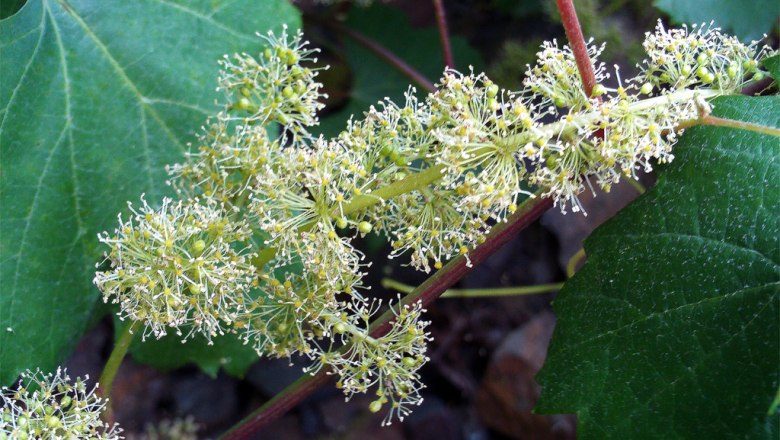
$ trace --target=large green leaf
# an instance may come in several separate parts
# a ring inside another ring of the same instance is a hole
[[[677,23],[699,24],[714,21],[716,25],[724,28],[746,41],[761,38],[763,34],[768,33],[780,17],[780,2],[774,0],[654,0],[655,6],[669,15]]]
[[[346,26],[373,39],[399,57],[433,82],[437,82],[444,70],[444,63],[437,29],[431,28],[412,28],[409,22],[402,12],[388,6],[376,5],[369,8],[354,8],[350,13]],[[405,76],[374,53],[345,37],[346,58],[353,73],[353,81],[349,102],[345,107],[323,119],[321,123],[321,130],[325,135],[334,136],[346,128],[346,122],[352,114],[359,120],[370,106],[387,97],[400,104],[410,84],[415,86],[420,93],[427,93]],[[479,71],[482,63],[479,54],[467,44],[466,40],[460,37],[454,37],[451,42],[456,64],[461,71],[466,71],[470,65]]]
[[[780,380],[780,138],[727,128],[697,127],[685,132],[675,149],[675,162],[659,170],[659,184],[593,233],[585,243],[589,263],[567,283],[554,303],[558,321],[546,363],[538,378],[543,388],[537,412],[577,414],[579,439],[631,438],[638,439],[778,438],[778,418],[766,416]],[[780,128],[780,97],[728,97],[715,100],[715,115]]]
[[[210,0],[74,1],[30,0],[18,13],[0,23],[0,149],[2,160],[0,191],[0,384],[9,384],[24,368],[52,369],[73,349],[99,296],[91,282],[95,264],[102,251],[96,239],[97,232],[115,227],[117,213],[126,209],[125,202],[145,192],[149,201],[158,201],[166,191],[164,164],[180,160],[187,141],[214,109],[217,60],[225,52],[258,50],[262,43],[253,33],[279,27],[285,22],[297,28],[300,17],[285,0],[216,2]]]

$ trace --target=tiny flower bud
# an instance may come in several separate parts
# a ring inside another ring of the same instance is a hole
[[[379,399],[376,400],[371,402],[369,406],[369,410],[373,413],[376,413],[380,411],[383,405],[382,401]]]
[[[205,241],[201,239],[194,242],[192,248],[193,250],[196,254],[200,254],[205,249],[206,245]]]
[[[358,229],[361,233],[366,234],[370,233],[373,228],[373,227],[370,222],[364,221],[363,221],[358,224]]]

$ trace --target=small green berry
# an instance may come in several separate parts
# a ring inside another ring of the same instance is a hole
[[[490,84],[487,88],[487,95],[489,98],[493,98],[498,95],[499,87],[495,84]]]
[[[201,239],[194,242],[192,246],[192,250],[197,254],[198,254],[202,253],[205,249],[206,245],[205,241]]]
[[[251,107],[251,102],[245,97],[241,97],[235,105],[235,108],[239,110],[247,110]]]
[[[381,399],[377,399],[377,400],[371,402],[369,406],[369,410],[373,413],[376,413],[380,411],[383,405]]]
[[[372,224],[366,221],[363,221],[358,224],[358,229],[361,233],[366,234],[370,233],[373,228]]]
[[[45,419],[46,425],[51,428],[56,428],[60,426],[61,426],[60,420],[58,417],[54,416],[46,416]]]
[[[738,66],[735,64],[731,64],[728,69],[727,72],[728,77],[733,79],[734,78],[737,76],[738,72]]]

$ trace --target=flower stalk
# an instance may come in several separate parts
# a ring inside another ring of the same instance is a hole
[[[110,399],[114,380],[124,358],[135,336],[135,332],[140,326],[140,322],[131,320],[121,327],[121,332],[115,343],[111,353],[98,379],[99,389],[100,395],[106,399]]]
[[[560,290],[563,286],[563,283],[549,283],[536,285],[498,288],[470,289],[447,289],[441,296],[441,298],[485,298],[509,296],[519,296],[548,293]],[[402,293],[408,294],[414,291],[414,287],[389,278],[386,278],[381,281],[381,285],[385,288],[395,290]]]

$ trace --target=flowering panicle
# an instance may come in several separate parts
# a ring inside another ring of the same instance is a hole
[[[492,218],[499,221],[506,218],[507,211],[513,212],[519,195],[530,194],[521,187],[525,171],[523,164],[526,150],[517,148],[518,143],[529,144],[540,136],[535,129],[542,114],[535,112],[536,107],[526,96],[501,89],[483,74],[466,76],[448,69],[442,78],[440,89],[429,97],[434,122],[430,128],[439,142],[429,155],[437,162],[446,166],[443,184],[457,192],[461,201],[455,205],[458,210],[483,219]]]
[[[405,103],[402,107],[387,99],[378,103],[378,108],[372,105],[361,120],[350,119],[346,130],[340,134],[338,141],[359,157],[364,169],[370,171],[374,180],[384,183],[391,182],[398,172],[407,170],[412,161],[425,156],[434,141],[432,133],[426,129],[430,122],[431,114],[427,105],[416,98],[414,88],[410,88],[405,95]]]
[[[575,96],[565,97],[558,103],[567,113],[559,112],[560,121],[539,128],[548,135],[546,140],[529,149],[533,170],[529,176],[530,183],[546,189],[545,195],[553,197],[563,211],[569,203],[574,211],[582,210],[576,196],[587,188],[592,189],[591,177],[606,192],[622,175],[635,179],[637,169],[652,170],[651,161],[667,162],[673,160],[672,147],[677,140],[677,125],[686,120],[694,120],[710,110],[706,100],[719,95],[738,92],[749,81],[761,79],[764,74],[757,70],[758,59],[768,55],[768,48],[757,50],[757,43],[744,45],[734,38],[723,35],[717,28],[703,26],[666,31],[660,23],[654,34],[648,33],[644,45],[649,57],[640,75],[623,83],[618,75],[619,88],[611,89],[599,84],[594,88],[594,98],[582,100],[583,94],[581,87]],[[559,49],[555,44],[544,44],[538,66],[529,69],[525,84],[531,91],[538,91],[554,101],[560,90],[572,90],[568,76],[556,75],[558,71],[577,72],[570,48]],[[606,78],[602,65],[592,60],[597,67],[597,81]],[[592,58],[600,54],[601,48],[590,48],[588,52]]]
[[[258,219],[258,227],[270,237],[265,244],[277,247],[277,264],[289,264],[293,259],[300,258],[305,267],[333,286],[339,285],[340,274],[359,271],[361,256],[350,244],[348,240],[340,238],[336,227],[347,228],[351,223],[343,216],[342,205],[356,194],[361,193],[369,174],[347,149],[340,144],[319,139],[311,150],[287,149],[274,158],[263,178],[254,188],[255,194],[250,209]],[[359,228],[359,224],[352,222],[352,226]]]
[[[332,332],[342,335],[343,342],[349,345],[342,352],[326,352],[321,355],[311,370],[317,370],[322,367],[331,368],[341,377],[336,386],[347,394],[347,400],[354,394],[364,393],[375,386],[377,399],[370,404],[369,409],[373,412],[379,412],[385,404],[389,404],[389,410],[383,424],[390,424],[393,418],[403,419],[411,410],[408,406],[421,404],[423,400],[419,393],[425,387],[420,381],[418,370],[428,359],[425,355],[427,342],[431,339],[425,328],[428,323],[419,318],[424,311],[419,303],[393,308],[395,319],[389,332],[382,337],[374,338],[365,335],[371,318],[379,307],[379,301],[370,304],[353,302],[349,306],[352,312],[351,318],[346,323],[340,318],[333,319]]]
[[[263,166],[268,162],[269,156],[281,148],[275,140],[270,140],[264,126],[232,124],[226,113],[219,113],[199,137],[197,151],[187,153],[187,162],[167,166],[166,170],[171,177],[169,183],[173,185],[178,194],[185,196],[203,196],[232,206],[246,200],[250,188],[254,186]]]
[[[575,110],[590,107],[591,100],[584,90],[582,78],[578,69],[573,51],[567,44],[559,49],[557,40],[550,42],[544,42],[541,51],[537,53],[537,63],[532,69],[529,65],[524,83],[535,95],[543,97],[545,103],[553,105],[558,108],[569,108]],[[591,39],[587,44],[587,52],[594,69],[596,80],[599,84],[610,76],[605,71],[604,63],[598,60],[606,45],[594,46]],[[599,86],[592,92],[596,96],[603,94],[604,90],[603,86]]]
[[[460,201],[458,194],[446,189],[431,188],[424,191],[417,191],[399,196],[388,204],[390,215],[387,216],[387,227],[393,234],[391,259],[410,251],[411,265],[417,269],[429,272],[433,260],[433,268],[438,269],[443,266],[443,262],[456,255],[466,255],[471,245],[477,242],[487,228],[485,221],[454,208]]]
[[[257,123],[261,125],[267,125],[273,122],[278,123],[295,135],[307,133],[307,128],[318,124],[316,112],[325,105],[319,101],[326,96],[319,92],[323,85],[315,81],[319,68],[312,66],[317,63],[317,58],[312,56],[319,50],[308,48],[308,42],[302,40],[302,34],[299,30],[294,36],[288,36],[286,26],[279,37],[271,32],[264,36],[257,34],[266,40],[267,48],[256,58],[246,53],[236,54],[232,57],[225,56],[220,62],[223,68],[219,81],[219,89],[225,91],[232,103],[231,108],[242,112],[240,119],[246,123]]]
[[[245,342],[252,344],[258,353],[282,357],[291,357],[295,352],[309,354],[312,349],[308,342],[314,336],[313,329],[316,329],[318,306],[328,306],[326,297],[311,283],[299,275],[288,275],[286,280],[282,282],[270,276],[263,276],[262,294],[246,299],[246,310],[237,320],[236,328],[240,331]]]
[[[185,328],[185,340],[197,332],[209,339],[224,332],[224,326],[232,323],[236,317],[236,308],[240,307],[243,294],[256,283],[255,268],[248,261],[255,255],[245,249],[237,250],[233,244],[245,242],[252,233],[246,223],[230,219],[223,206],[192,201],[176,202],[166,198],[159,209],[153,209],[142,198],[142,206],[136,209],[128,202],[132,215],[126,222],[119,217],[120,225],[112,236],[105,232],[99,236],[100,241],[110,246],[111,250],[107,258],[112,265],[109,271],[97,271],[94,282],[103,293],[104,301],[120,304],[122,317],[144,322],[146,326],[144,336],[150,333],[158,337],[166,334],[169,328],[175,328],[178,335],[183,335],[181,327]]]
[[[340,376],[339,385],[347,396],[376,388],[377,398],[369,407],[373,412],[389,406],[388,419],[404,417],[421,400],[418,369],[424,364],[427,335],[420,305],[393,308],[396,320],[386,335],[372,338],[368,326],[380,305],[364,294],[363,279],[368,266],[351,239],[378,231],[391,238],[392,258],[408,252],[413,267],[426,271],[441,268],[448,258],[467,254],[482,241],[494,223],[507,220],[532,186],[540,187],[563,210],[581,211],[578,194],[596,186],[606,191],[622,177],[635,178],[637,170],[650,170],[653,162],[671,162],[679,124],[709,112],[708,98],[734,92],[764,74],[756,66],[770,50],[742,44],[710,27],[666,31],[661,25],[644,43],[649,56],[639,76],[624,81],[616,70],[618,88],[597,84],[587,97],[570,47],[545,42],[520,92],[504,91],[484,75],[446,70],[436,91],[421,99],[409,88],[402,106],[386,99],[369,108],[362,118],[353,118],[336,139],[314,138],[307,132],[322,105],[313,52],[298,34],[265,37],[268,47],[257,59],[245,54],[223,59],[219,88],[227,93],[229,102],[205,130],[186,162],[168,168],[172,183],[185,201],[164,200],[159,210],[144,204],[112,234],[99,235],[110,248],[110,269],[99,272],[94,279],[106,299],[120,304],[122,317],[145,322],[145,333],[159,337],[172,328],[186,339],[197,332],[210,339],[215,335],[233,331],[262,355],[289,357],[298,352],[314,361],[309,371],[324,369]],[[599,58],[604,46],[587,48],[599,82],[609,77]],[[285,128],[281,139],[269,139],[268,125],[277,122]],[[252,252],[249,243],[261,241],[262,250]]]
[[[763,79],[766,74],[759,69],[757,60],[768,55],[771,50],[766,46],[760,47],[758,40],[746,45],[740,42],[737,38],[721,33],[719,28],[708,25],[698,25],[666,30],[659,21],[655,33],[647,33],[643,46],[649,57],[642,67],[644,71],[643,79],[657,88],[668,87],[672,89],[680,89],[696,87],[708,87],[724,93],[737,93],[749,82]]]
[[[45,374],[39,371],[27,371],[21,375],[21,380],[16,388],[1,387],[0,394],[2,401],[0,408],[0,439],[11,439],[28,440],[45,438],[68,439],[81,439],[85,438],[107,440],[120,439],[121,429],[117,426],[102,421],[101,414],[107,402],[95,394],[95,387],[89,390],[84,380],[77,378],[73,383],[65,370],[58,368],[56,373]]]

